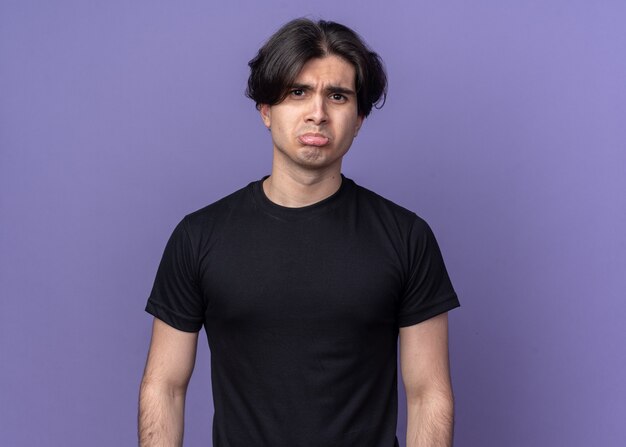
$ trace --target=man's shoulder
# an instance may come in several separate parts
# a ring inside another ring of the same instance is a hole
[[[183,219],[190,229],[205,229],[209,226],[211,226],[220,221],[222,221],[228,216],[232,214],[233,210],[244,208],[246,204],[250,204],[252,200],[252,196],[251,192],[256,180],[247,185],[207,205],[186,215]]]
[[[404,223],[411,225],[416,221],[424,221],[415,212],[395,202],[388,198],[383,196],[372,190],[355,183],[356,196],[360,206],[367,208],[381,217],[389,217]]]
[[[361,217],[367,219],[370,225],[381,230],[381,233],[396,243],[405,244],[411,241],[421,241],[434,240],[434,235],[428,222],[414,211],[398,204],[391,200],[369,189],[356,185],[358,205]]]

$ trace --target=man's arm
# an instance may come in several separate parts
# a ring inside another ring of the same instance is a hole
[[[452,447],[454,404],[449,370],[448,347],[448,333],[447,312],[415,325],[400,328],[400,356],[402,376],[407,396],[407,447]]]
[[[146,366],[141,384],[139,400],[138,431],[140,447],[173,446],[182,446],[185,397],[188,383],[194,367],[195,361],[198,333],[191,333],[180,331],[155,318],[153,324],[152,337]]]

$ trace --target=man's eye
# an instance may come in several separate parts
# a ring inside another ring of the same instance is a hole
[[[304,94],[304,90],[300,89],[294,89],[291,91],[291,95],[296,96],[302,96]]]
[[[332,99],[336,101],[343,101],[347,99],[345,95],[336,93],[331,95]]]

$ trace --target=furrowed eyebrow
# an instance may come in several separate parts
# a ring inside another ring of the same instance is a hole
[[[357,94],[351,89],[339,86],[331,85],[325,88],[325,92],[328,94],[332,93],[336,93],[343,94],[347,96],[354,96]],[[312,85],[296,83],[290,87],[290,90],[295,90],[312,91],[313,89]]]
[[[326,92],[329,93],[337,93],[342,94],[348,96],[355,96],[356,93],[351,89],[339,86],[331,86],[333,85],[326,87]]]
[[[296,84],[291,85],[290,90],[301,90],[308,91],[312,90],[312,86],[311,85],[295,83]]]

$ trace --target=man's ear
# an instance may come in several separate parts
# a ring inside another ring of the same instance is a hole
[[[355,137],[357,136],[360,129],[362,125],[365,118],[365,116],[363,115],[358,115],[355,131],[354,136]]]
[[[258,108],[262,119],[265,125],[269,130],[271,126],[271,108],[272,107],[267,104],[260,104]]]

